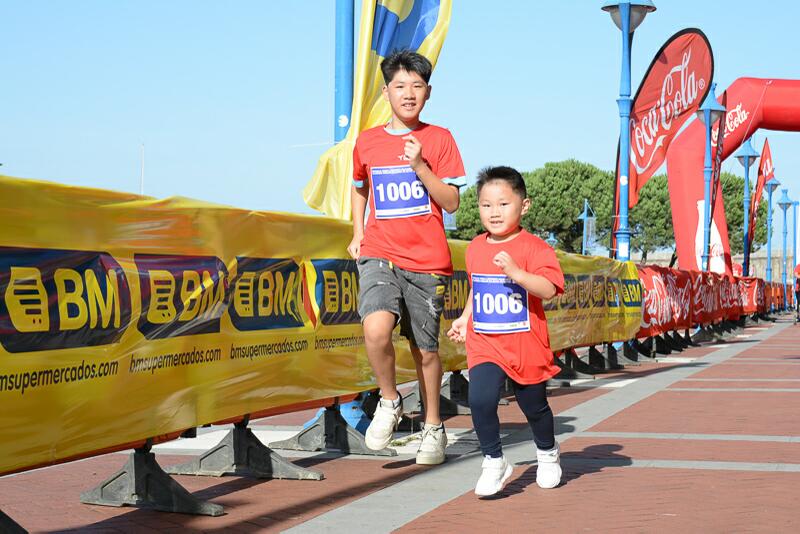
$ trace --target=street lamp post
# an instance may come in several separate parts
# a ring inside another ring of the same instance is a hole
[[[335,93],[334,112],[334,142],[337,143],[343,140],[346,135],[350,125],[353,94],[353,68],[354,62],[353,58],[354,44],[354,0],[336,0],[335,7],[335,80],[334,89]]]
[[[725,107],[718,103],[715,94],[716,83],[713,83],[704,101],[696,113],[698,118],[705,126],[706,140],[704,162],[704,221],[702,261],[701,269],[705,271],[709,270],[709,258],[710,224],[711,209],[710,209],[712,170],[712,157],[711,134],[712,126],[718,121],[725,111]]]
[[[792,201],[793,215],[793,238],[792,242],[793,248],[792,261],[790,265],[792,269],[792,290],[794,293],[794,289],[796,286],[796,281],[795,266],[797,263],[797,257],[796,253],[797,249],[797,208],[800,201]],[[792,301],[796,310],[797,308],[797,302]]]
[[[554,232],[549,232],[549,236],[548,237],[545,241],[551,248],[555,248],[555,247],[557,243],[557,239],[555,236]]]
[[[749,222],[750,200],[749,173],[749,169],[760,155],[753,148],[749,137],[741,146],[735,155],[744,168],[744,198],[743,203],[744,223],[743,227],[744,231],[743,240],[743,276],[749,276],[749,260],[748,255],[749,245]]]
[[[588,202],[588,199],[584,199],[584,205],[583,212],[577,218],[583,222],[583,231],[581,255],[586,255],[589,247],[589,233],[594,231],[594,227],[595,215]]]
[[[767,256],[766,279],[767,284],[771,284],[772,280],[772,260],[771,249],[772,227],[772,217],[773,213],[772,208],[772,196],[774,191],[779,187],[780,183],[777,179],[774,178],[766,182],[765,186],[767,190],[768,196],[767,230]],[[770,297],[770,307],[769,312],[773,312],[772,300]]]
[[[786,284],[787,280],[786,270],[787,252],[787,209],[792,205],[792,201],[788,196],[788,190],[784,188],[782,191],[782,195],[778,202],[779,207],[783,210],[783,231],[782,235],[783,239],[782,264],[781,263],[782,281],[784,293],[784,304],[783,309],[786,310],[787,306]]]
[[[619,97],[617,101],[619,109],[620,121],[620,145],[618,166],[619,170],[619,221],[618,228],[615,234],[617,246],[617,259],[621,261],[628,261],[630,254],[630,239],[631,233],[628,222],[628,206],[629,202],[628,179],[630,160],[630,135],[629,122],[631,107],[631,59],[630,55],[631,35],[642,22],[648,13],[657,10],[651,0],[611,0],[604,3],[602,10],[609,13],[614,23],[622,31],[622,62]]]

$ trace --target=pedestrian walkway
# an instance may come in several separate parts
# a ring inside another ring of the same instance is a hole
[[[774,323],[760,323],[731,336],[727,343],[708,344],[592,380],[582,380],[550,391],[562,453],[563,482],[556,490],[542,490],[535,484],[536,456],[527,424],[514,403],[500,407],[505,451],[515,465],[514,474],[502,494],[481,500],[472,493],[482,461],[469,417],[459,416],[446,420],[450,444],[447,463],[436,467],[417,467],[413,461],[417,435],[400,435],[394,445],[400,454],[394,458],[282,452],[296,463],[325,473],[323,481],[262,480],[176,476],[178,481],[197,496],[225,506],[225,516],[205,517],[79,504],[78,496],[120,468],[125,459],[122,452],[0,479],[0,509],[30,531],[165,532],[432,532],[715,532],[800,532],[800,513],[795,502],[800,481],[800,329],[787,317]],[[176,464],[207,449],[224,434],[214,427],[191,440],[180,440],[155,448],[161,465]],[[313,415],[313,411],[254,421],[252,428],[263,442],[277,441],[289,435]]]

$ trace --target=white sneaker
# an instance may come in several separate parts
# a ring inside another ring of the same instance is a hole
[[[381,398],[376,409],[371,422],[365,434],[365,442],[367,447],[372,450],[382,450],[388,446],[403,414],[402,403],[402,398],[398,398],[399,405],[394,408],[394,401]]]
[[[475,487],[475,494],[481,496],[489,496],[498,493],[502,488],[513,472],[513,467],[509,464],[504,456],[497,458],[486,456],[482,464],[482,473]]]
[[[447,437],[443,424],[435,425],[431,425],[426,423],[423,427],[422,436],[422,441],[416,456],[416,463],[423,465],[437,465],[443,463],[445,459],[445,448],[447,444]]]
[[[538,463],[536,481],[539,487],[545,489],[550,489],[554,488],[560,484],[562,473],[559,460],[560,456],[560,448],[557,441],[553,449],[545,451],[537,449],[537,461]]]

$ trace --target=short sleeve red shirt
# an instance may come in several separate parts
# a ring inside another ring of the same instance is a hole
[[[452,265],[443,223],[442,209],[431,197],[404,158],[405,134],[391,134],[381,126],[364,131],[358,136],[353,153],[354,174],[353,178],[356,183],[362,182],[370,188],[369,203],[370,212],[361,246],[361,255],[388,259],[401,268],[411,271],[452,275]],[[464,178],[465,174],[460,154],[454,139],[448,130],[437,126],[422,123],[412,132],[422,145],[422,156],[436,176],[445,181]]]
[[[501,251],[507,252],[521,268],[530,273],[542,276],[554,284],[559,294],[563,292],[564,277],[553,249],[542,240],[523,229],[518,235],[509,241],[501,243],[488,242],[486,233],[476,237],[467,248],[466,257],[467,272],[473,292],[473,313],[469,320],[466,341],[469,368],[488,362],[498,364],[511,379],[520,384],[533,384],[540,383],[556,375],[560,368],[554,364],[545,315],[541,299],[529,294],[508,279],[503,283],[503,271],[491,261]],[[514,291],[527,296],[527,312],[508,320],[503,313],[514,307],[504,295],[514,296]]]

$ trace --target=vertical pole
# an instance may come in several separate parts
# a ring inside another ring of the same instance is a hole
[[[335,31],[335,98],[334,121],[334,142],[337,143],[344,139],[349,129],[352,109],[353,91],[353,62],[354,40],[354,0],[336,0]]]
[[[581,255],[585,255],[587,246],[587,230],[588,208],[588,199],[584,199],[583,220],[583,231],[582,246]]]
[[[793,247],[792,261],[790,264],[792,271],[792,277],[791,275],[792,283],[791,290],[793,293],[796,286],[796,276],[794,270],[797,263],[797,257],[796,253],[797,249],[797,207],[800,202],[794,201],[792,205],[793,211],[793,239],[792,243]],[[794,302],[794,308],[797,309],[797,304],[798,303]]]
[[[781,266],[782,274],[782,280],[784,295],[783,309],[786,310],[786,283],[787,279],[786,272],[787,250],[787,236],[788,232],[787,225],[787,211],[788,205],[786,206],[781,206],[783,213],[783,231],[782,235],[783,239],[782,264]]]
[[[710,266],[710,259],[709,255],[711,218],[710,200],[712,196],[711,186],[712,176],[711,139],[711,113],[709,109],[703,110],[706,139],[704,161],[704,198],[703,245],[702,262],[701,271],[708,271]]]
[[[630,254],[630,232],[628,220],[629,191],[630,141],[630,132],[629,121],[631,105],[631,89],[630,24],[630,2],[620,2],[619,6],[622,25],[622,67],[620,85],[620,97],[617,101],[620,115],[620,135],[619,186],[620,196],[619,225],[616,233],[617,251],[617,259],[621,261],[628,261]]]
[[[743,276],[749,276],[749,256],[748,251],[750,247],[749,240],[749,222],[750,200],[749,169],[751,162],[751,158],[747,155],[744,159],[744,201],[743,199],[744,215],[743,258]]]
[[[771,248],[772,226],[772,200],[773,188],[768,187],[768,202],[767,225],[767,255],[766,278],[767,283],[772,283],[772,263]]]

